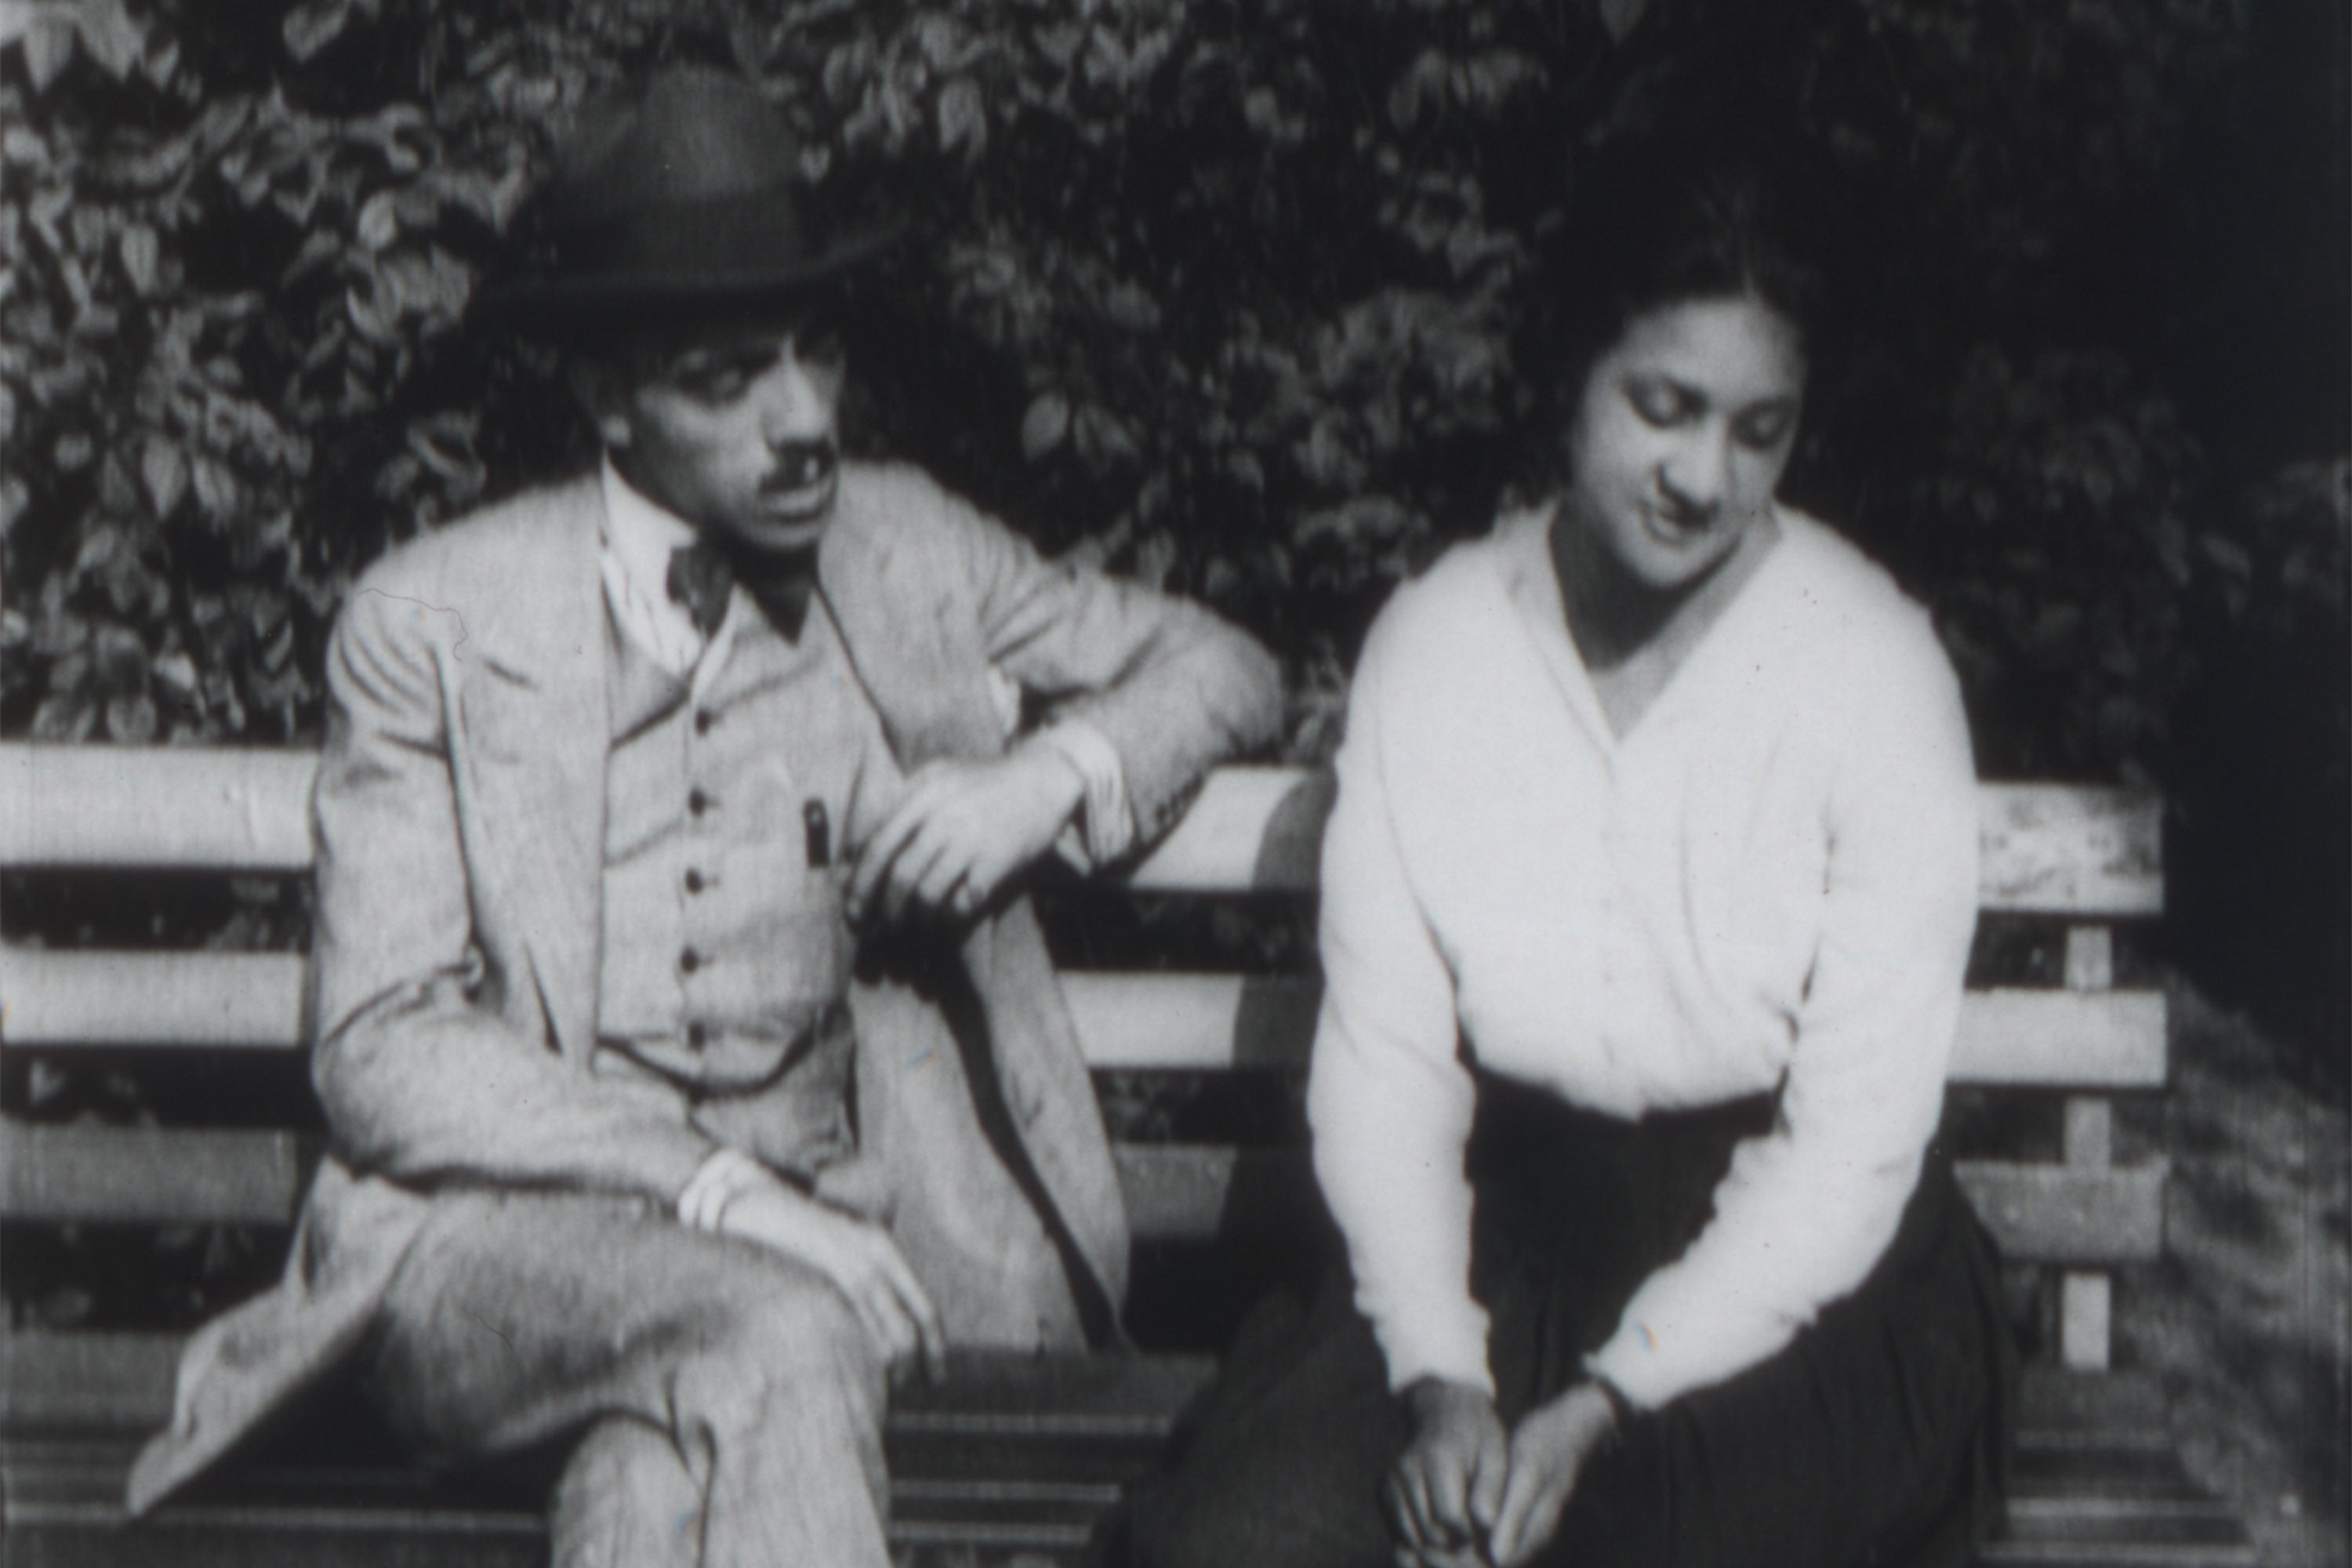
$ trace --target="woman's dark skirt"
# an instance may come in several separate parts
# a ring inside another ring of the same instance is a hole
[[[1962,1563],[1997,1516],[2008,1389],[2014,1365],[1990,1249],[1940,1158],[1931,1155],[1893,1243],[1864,1282],[1764,1363],[1637,1417],[1587,1468],[1544,1563],[1661,1568],[1737,1563],[1766,1568],[1920,1568]],[[1373,1568],[1394,1561],[1378,1489],[1408,1435],[1370,1328],[1353,1309],[1344,1270],[1335,1270],[1310,1308],[1280,1297],[1252,1314],[1221,1378],[1181,1424],[1170,1468],[1138,1485],[1106,1535],[1108,1559],[1146,1568]],[[1771,1107],[1760,1100],[1630,1124],[1566,1109],[1551,1099],[1486,1078],[1467,1162],[1477,1195],[1471,1283],[1490,1314],[1489,1362],[1507,1423],[1576,1382],[1583,1355],[1609,1337],[1633,1289],[1698,1233],[1736,1142],[1769,1127]]]

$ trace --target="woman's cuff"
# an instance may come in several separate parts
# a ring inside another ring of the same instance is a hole
[[[1375,1336],[1381,1342],[1391,1392],[1398,1393],[1424,1377],[1479,1388],[1492,1395],[1496,1391],[1486,1355],[1486,1317],[1475,1304],[1455,1321],[1444,1324],[1433,1322],[1422,1325],[1422,1332],[1410,1338],[1376,1321]]]
[[[1583,1372],[1609,1399],[1622,1424],[1632,1415],[1656,1409],[1683,1391],[1677,1382],[1677,1373],[1655,1337],[1641,1325],[1626,1324],[1606,1343],[1582,1359]]]

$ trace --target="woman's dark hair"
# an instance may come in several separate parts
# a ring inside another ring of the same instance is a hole
[[[1762,132],[1629,132],[1575,162],[1563,224],[1551,246],[1527,327],[1526,365],[1538,390],[1537,446],[1549,448],[1576,404],[1592,365],[1642,314],[1679,302],[1744,295],[1754,297],[1790,321],[1811,356],[1822,340],[1829,277],[1821,259],[1832,216],[1789,144]]]

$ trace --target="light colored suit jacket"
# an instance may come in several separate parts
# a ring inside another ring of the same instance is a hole
[[[593,478],[530,492],[392,552],[362,578],[346,602],[329,655],[330,729],[313,805],[320,855],[310,997],[315,1079],[332,1131],[278,1287],[199,1330],[183,1356],[172,1426],[146,1447],[129,1478],[129,1507],[142,1513],[197,1472],[356,1342],[441,1185],[506,1184],[631,1192],[664,1213],[725,1129],[591,1079],[599,958],[607,717],[598,484]],[[1032,911],[1019,897],[953,936],[905,933],[866,952],[856,984],[858,1156],[823,1177],[827,1194],[886,1222],[939,1304],[955,1344],[1047,1347],[1112,1329],[1126,1278],[1126,1224],[1097,1107]],[[1091,723],[1118,752],[1141,843],[1165,830],[1209,765],[1271,739],[1278,720],[1278,679],[1263,649],[1202,609],[1097,575],[1048,565],[1015,536],[908,467],[848,464],[819,557],[819,585],[900,764],[999,754],[1006,742],[992,679],[1010,676],[1043,704]]]

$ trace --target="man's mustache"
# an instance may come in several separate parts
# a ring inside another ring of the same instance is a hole
[[[807,489],[828,479],[838,463],[838,447],[831,441],[793,443],[776,448],[772,467],[761,482],[761,494],[771,496],[786,494]]]

